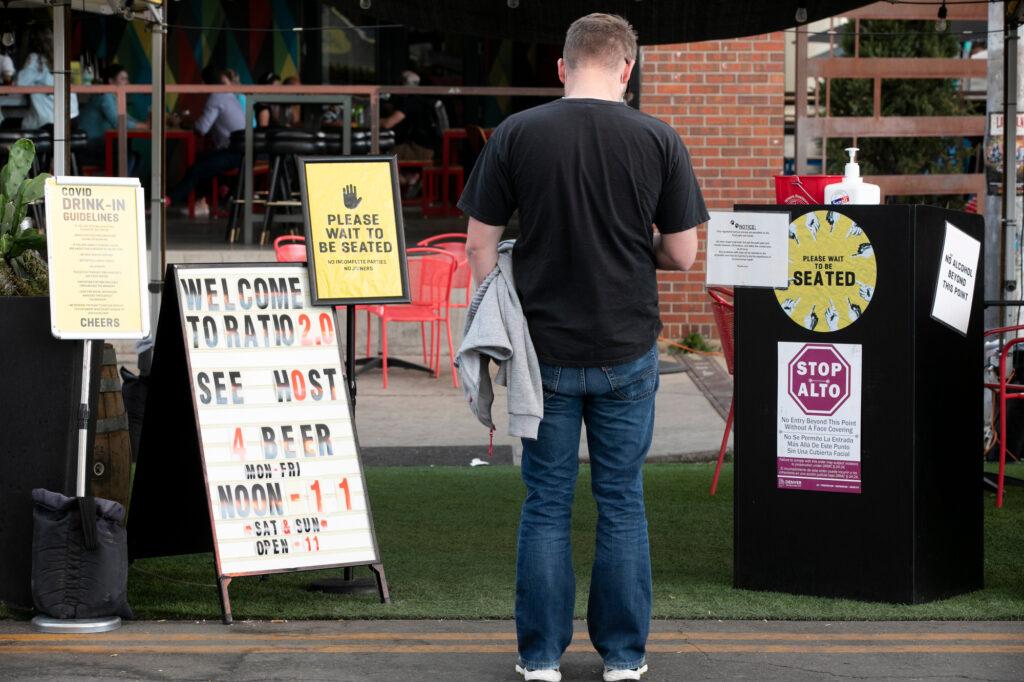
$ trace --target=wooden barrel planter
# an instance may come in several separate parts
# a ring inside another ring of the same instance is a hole
[[[129,499],[132,457],[128,418],[123,400],[121,379],[118,371],[116,353],[111,344],[104,344],[102,366],[100,370],[99,398],[97,408],[94,447],[90,470],[91,495],[116,501],[127,507]]]

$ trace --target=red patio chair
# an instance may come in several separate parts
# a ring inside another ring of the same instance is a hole
[[[467,233],[445,233],[426,238],[418,242],[418,246],[438,248],[451,253],[457,260],[457,267],[453,277],[452,289],[464,289],[464,295],[456,297],[451,306],[455,308],[468,308],[472,293],[472,273],[468,261],[466,250]]]
[[[388,388],[388,344],[387,327],[389,322],[417,322],[423,324],[430,323],[432,344],[430,364],[435,376],[439,376],[441,324],[446,329],[453,386],[458,386],[454,363],[454,353],[449,314],[452,278],[457,266],[457,260],[452,254],[444,250],[430,247],[415,247],[407,249],[408,277],[411,302],[407,304],[390,304],[365,306],[368,318],[367,351],[368,356],[370,340],[369,315],[379,317],[384,388]],[[427,354],[426,343],[424,338],[424,358]],[[434,334],[435,324],[438,330]]]
[[[712,308],[722,345],[723,353],[730,376],[734,374],[734,291],[728,288],[720,287],[708,287],[708,293],[712,300]],[[715,495],[718,481],[726,450],[734,416],[734,396],[731,401],[720,449],[710,490],[711,496]]]
[[[999,443],[999,465],[997,483],[996,504],[997,508],[1001,508],[1003,504],[1003,497],[1005,486],[1005,470],[1007,451],[1007,438],[1006,411],[1007,401],[1013,399],[1024,399],[1024,385],[1008,383],[1009,379],[1006,370],[1007,360],[1013,347],[1024,342],[1024,336],[1019,336],[1010,340],[1003,345],[999,356],[998,377],[998,383],[986,383],[985,387],[995,392],[998,400],[999,408],[999,422],[997,436]],[[1007,334],[1024,330],[1023,324],[992,329],[984,332],[985,337]]]

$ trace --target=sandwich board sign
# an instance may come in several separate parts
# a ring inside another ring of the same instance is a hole
[[[44,188],[47,229],[47,246],[50,286],[51,332],[57,339],[141,339],[150,335],[149,300],[146,288],[147,277],[144,201],[143,190],[137,178],[115,178],[60,176],[47,179]]]
[[[286,263],[169,266],[165,285],[130,514],[129,552],[133,558],[213,550],[225,623],[232,619],[227,587],[233,577],[303,570],[369,565],[374,572],[382,602],[389,600],[365,483],[347,386],[342,368],[333,309],[312,307],[305,264]]]

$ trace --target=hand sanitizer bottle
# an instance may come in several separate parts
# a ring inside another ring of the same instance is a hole
[[[850,160],[845,167],[844,179],[840,182],[827,185],[824,192],[825,203],[830,205],[857,204],[878,205],[880,201],[880,189],[878,185],[867,183],[860,176],[859,164],[854,160],[858,148],[852,147],[845,150],[850,155]]]

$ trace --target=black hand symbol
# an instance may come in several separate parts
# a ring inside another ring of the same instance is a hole
[[[343,199],[345,207],[349,209],[356,209],[361,202],[362,198],[357,196],[357,191],[354,185],[350,184],[343,189]]]

